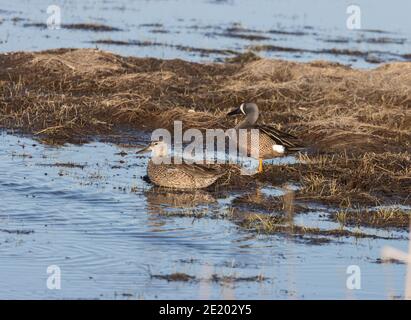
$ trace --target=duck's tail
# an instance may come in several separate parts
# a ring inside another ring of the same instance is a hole
[[[264,133],[268,135],[275,143],[284,147],[287,152],[297,152],[306,149],[306,147],[301,143],[300,139],[293,135],[279,130],[273,127],[265,125],[259,126],[259,128],[263,133]]]

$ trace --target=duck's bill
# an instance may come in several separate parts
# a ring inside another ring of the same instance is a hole
[[[144,148],[136,152],[136,154],[142,154],[148,152],[150,149],[149,150],[150,146],[149,144],[148,146],[147,146]]]
[[[227,114],[227,116],[231,116],[241,114],[242,112],[240,108],[237,108],[233,110]]]

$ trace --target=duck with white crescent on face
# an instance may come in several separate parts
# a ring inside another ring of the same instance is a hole
[[[258,106],[254,103],[243,103],[238,107],[227,114],[228,116],[241,115],[246,116],[240,123],[235,126],[235,130],[246,129],[258,129],[259,134],[258,137],[258,143],[251,133],[249,133],[246,141],[248,142],[238,146],[241,153],[248,155],[252,145],[258,144],[258,155],[259,165],[258,172],[262,172],[263,168],[262,163],[264,159],[269,159],[283,156],[286,154],[299,151],[304,148],[298,138],[288,133],[279,130],[269,125],[260,125],[256,124],[259,117],[259,111]]]

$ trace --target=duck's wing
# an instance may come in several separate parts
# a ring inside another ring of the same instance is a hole
[[[210,178],[211,177],[217,177],[222,176],[225,172],[219,168],[216,167],[211,165],[192,163],[194,164],[188,164],[185,163],[181,164],[183,170],[189,173],[198,177]]]
[[[261,125],[257,127],[262,132],[267,135],[277,144],[281,145],[285,147],[287,151],[299,151],[303,149],[304,149],[304,147],[301,142],[300,139],[295,136],[285,132],[279,130],[271,126],[265,125]]]
[[[219,177],[225,174],[225,171],[223,170],[219,167],[215,165],[200,164],[194,163],[190,164],[186,163],[182,162],[184,163],[172,165],[167,169],[172,170],[181,171],[192,176],[203,178]]]

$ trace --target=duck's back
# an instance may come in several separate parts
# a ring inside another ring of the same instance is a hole
[[[250,130],[247,130],[247,144],[243,143],[239,143],[239,150],[242,155],[253,156],[252,147],[258,145],[258,158],[263,159],[269,159],[283,156],[287,152],[292,152],[301,149],[300,145],[297,138],[287,133],[278,130],[270,126],[256,126],[250,129],[258,129],[259,134],[258,137],[256,135],[252,134]]]

